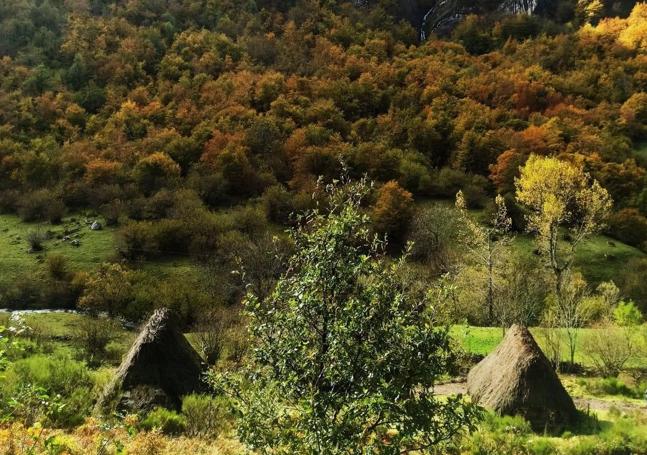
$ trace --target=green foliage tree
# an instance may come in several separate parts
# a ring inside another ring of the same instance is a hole
[[[93,313],[102,312],[107,312],[110,317],[121,313],[134,300],[133,293],[133,288],[135,280],[135,273],[125,268],[118,264],[103,264],[96,272],[86,277],[84,284],[85,288],[78,304],[80,308],[87,310]]]
[[[642,314],[633,301],[620,301],[613,311],[613,317],[616,323],[621,326],[635,326],[640,325],[643,321],[643,316]]]
[[[495,319],[495,296],[497,292],[495,284],[495,279],[500,269],[504,266],[509,247],[512,240],[510,233],[512,221],[508,216],[504,198],[498,194],[495,199],[495,211],[489,224],[484,226],[477,222],[468,214],[465,199],[461,190],[456,194],[456,204],[462,224],[459,236],[461,243],[468,248],[472,256],[479,265],[485,268],[486,278],[486,303],[488,323],[493,323]]]
[[[180,176],[180,166],[167,154],[158,152],[144,158],[138,162],[134,170],[134,175],[136,180],[144,193],[149,194],[162,187],[172,182]]]
[[[212,382],[232,394],[239,436],[243,442],[265,453],[301,453],[322,454],[379,452],[396,454],[414,450],[425,452],[450,440],[473,424],[478,413],[476,408],[457,397],[440,400],[434,396],[433,386],[439,375],[446,371],[453,359],[447,328],[436,325],[428,308],[422,303],[408,298],[397,278],[399,263],[389,264],[383,259],[385,244],[371,233],[369,217],[360,213],[360,202],[367,190],[362,184],[354,184],[344,190],[329,188],[331,203],[330,212],[313,211],[302,218],[301,226],[291,233],[297,249],[289,261],[288,270],[265,300],[250,294],[244,302],[250,325],[252,359],[240,377],[232,374],[213,375]]]

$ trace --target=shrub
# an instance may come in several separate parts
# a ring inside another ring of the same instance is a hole
[[[591,360],[594,365],[606,376],[617,376],[623,369],[629,360],[636,355],[638,349],[633,334],[626,329],[620,328],[605,324],[587,334],[583,341],[583,348],[584,352]]]
[[[433,184],[433,194],[442,197],[454,197],[458,191],[465,187],[468,181],[468,178],[464,172],[444,167],[434,175]]]
[[[9,398],[0,400],[0,404],[5,412],[9,410],[16,419],[27,424],[33,423],[36,419],[42,419],[51,425],[68,427],[80,424],[89,413],[92,405],[92,397],[93,381],[85,364],[61,355],[50,356],[44,355],[35,355],[28,358],[15,361],[6,372],[5,381],[0,387],[0,396]]]
[[[642,324],[643,320],[643,316],[642,314],[633,301],[620,301],[613,311],[613,317],[616,323],[620,326],[634,326]]]
[[[213,397],[194,394],[184,397],[182,404],[182,413],[185,418],[186,424],[186,434],[191,437],[215,437],[220,433],[224,432],[230,425],[227,419],[227,400],[223,397]]]
[[[104,218],[107,226],[114,226],[118,224],[120,217],[124,214],[125,210],[125,204],[119,200],[115,200],[108,203],[102,205],[99,210],[101,214]]]
[[[647,218],[640,213],[637,209],[631,208],[621,210],[610,217],[608,223],[608,233],[619,240],[633,246],[639,247],[645,249],[647,245],[644,245],[647,240]]]
[[[30,247],[30,250],[34,252],[42,251],[44,248],[44,242],[46,238],[45,234],[39,230],[31,231],[27,234],[27,241]]]
[[[84,359],[91,365],[97,365],[106,357],[108,344],[116,338],[116,325],[114,321],[106,318],[92,318],[88,317],[83,319],[76,327],[75,339],[82,352]]]
[[[287,224],[291,215],[294,211],[291,194],[281,185],[275,185],[268,188],[263,195],[263,204],[266,216],[270,221],[281,224]]]
[[[58,218],[58,215],[62,216],[61,207],[61,202],[55,199],[50,190],[38,190],[25,195],[18,200],[18,213],[22,220],[27,222]]]
[[[65,213],[66,209],[65,205],[62,201],[57,199],[53,199],[50,203],[46,210],[46,216],[51,224],[60,224]]]
[[[210,364],[214,364],[220,359],[225,347],[227,336],[226,331],[234,325],[238,320],[236,309],[228,309],[224,307],[217,307],[203,312],[194,330],[199,350],[206,361]]]
[[[397,181],[406,189],[415,194],[427,194],[431,191],[432,181],[428,167],[421,163],[416,161],[411,161],[404,159],[401,163],[399,169],[400,176]]]
[[[119,252],[126,258],[132,260],[142,257],[151,257],[159,254],[159,245],[154,234],[154,224],[151,222],[132,222],[127,225],[122,227],[119,233]]]
[[[150,155],[140,160],[135,167],[133,174],[136,181],[144,193],[149,194],[162,187],[173,183],[180,175],[181,170],[179,165],[169,156],[165,153],[158,152]]]
[[[444,273],[448,272],[457,258],[456,244],[460,221],[455,208],[439,204],[431,207],[420,209],[413,219],[409,233],[408,240],[413,242],[411,254],[412,259],[422,262],[431,268],[433,272]]]
[[[374,206],[372,216],[375,227],[378,232],[386,234],[397,242],[407,230],[410,221],[413,215],[413,199],[411,193],[401,188],[398,183],[394,181],[387,182],[378,192],[377,200]]]
[[[132,222],[122,228],[120,232],[119,243],[120,254],[131,260],[142,257],[148,258],[163,255],[174,255],[187,253],[192,237],[191,227],[183,220],[175,219],[163,219],[155,222],[149,221]]]
[[[314,207],[316,203],[312,194],[305,192],[290,193],[282,185],[275,185],[268,188],[263,195],[263,208],[267,219],[275,223],[287,225],[293,223],[292,215],[302,213]]]
[[[154,430],[158,430],[167,435],[178,435],[184,432],[186,428],[186,419],[181,415],[174,411],[161,407],[157,407],[147,415],[145,419],[141,422],[140,427],[145,430],[149,431]]]
[[[643,314],[647,312],[647,280],[644,279],[647,274],[647,258],[643,257],[637,257],[629,260],[623,268],[623,273],[618,276],[618,285],[625,295],[636,303]]]
[[[520,417],[500,417],[493,414],[487,414],[484,420],[477,431],[466,437],[461,445],[460,453],[465,454],[483,455],[488,454],[502,454],[527,453],[526,446],[528,436],[532,433],[529,423]]]
[[[141,308],[142,300],[137,292],[137,286],[143,281],[142,274],[125,268],[118,264],[105,263],[100,266],[98,270],[84,278],[84,291],[78,302],[79,307],[92,313],[107,312],[109,316],[120,315],[137,320],[148,308]]]
[[[590,394],[597,395],[620,395],[639,398],[638,392],[628,386],[617,378],[614,377],[605,378],[589,380],[583,379],[579,381]]]
[[[465,200],[468,209],[480,209],[485,207],[488,200],[488,196],[484,186],[488,183],[484,181],[479,184],[477,179],[477,183],[471,183],[465,186],[462,190]]]
[[[68,279],[67,258],[60,254],[49,254],[46,259],[46,264],[49,275],[52,279],[61,281]]]

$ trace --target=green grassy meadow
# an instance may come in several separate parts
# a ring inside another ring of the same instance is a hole
[[[451,328],[450,333],[459,346],[468,353],[479,356],[484,356],[493,351],[503,338],[504,332],[502,328],[498,327],[480,327],[465,325],[456,325]],[[577,329],[578,341],[578,348],[575,353],[575,362],[586,367],[593,367],[591,359],[587,357],[581,348],[582,341],[594,331],[600,329],[592,328],[583,328]],[[545,329],[536,327],[530,329],[538,345],[547,353],[545,342]],[[562,333],[561,355],[563,360],[567,360],[569,357],[568,345],[564,328],[559,330],[565,333]]]
[[[604,235],[596,235],[581,243],[578,247],[575,259],[575,268],[579,269],[588,281],[593,284],[612,280],[617,281],[617,277],[623,273],[623,269],[629,259],[642,258],[647,255],[638,249]],[[536,247],[532,238],[528,235],[520,235],[515,238],[515,246],[522,255],[532,255]]]
[[[76,328],[87,316],[79,313],[63,312],[37,312],[35,313],[24,313],[25,322],[31,327],[38,336],[46,340],[51,340],[65,343],[74,333]],[[465,352],[479,356],[485,356],[494,350],[504,337],[504,331],[499,327],[481,327],[465,325],[453,325],[450,330],[451,336]],[[133,340],[137,331],[121,327],[116,336],[118,344],[122,346],[124,352]],[[536,327],[531,328],[531,332],[542,349],[544,349],[544,329]],[[581,349],[576,352],[576,362],[588,367],[593,366]],[[583,328],[577,330],[580,341],[593,331],[598,330],[594,328]],[[10,313],[0,312],[0,325],[6,325]],[[187,337],[192,344],[196,343],[195,335],[187,332]],[[562,356],[567,359],[568,354],[567,347],[564,342]]]
[[[17,215],[1,214],[0,219],[0,250],[2,254],[0,261],[0,284],[10,282],[15,279],[45,272],[45,260],[48,255],[60,255],[66,258],[70,271],[94,271],[101,263],[117,258],[117,248],[116,233],[118,228],[108,227],[95,231],[91,230],[85,216],[67,216],[60,225],[52,225],[48,223],[25,223]],[[195,277],[198,272],[194,263],[188,258],[164,258],[154,261],[134,262],[133,266],[159,279],[164,279],[170,276]],[[43,242],[44,250],[37,252],[29,252],[28,236],[30,232],[39,232],[48,238]],[[79,240],[79,246],[74,246],[70,240]],[[62,240],[65,235],[71,236],[69,241]],[[88,216],[87,220],[97,219]]]
[[[0,249],[2,253],[2,259],[0,263],[0,280],[10,280],[22,275],[34,273],[42,270],[45,256],[52,254],[60,254],[67,258],[71,270],[92,270],[99,264],[109,259],[115,255],[114,229],[105,227],[101,230],[93,231],[85,221],[85,217],[79,216],[66,217],[60,225],[51,225],[47,223],[25,223],[16,215],[2,214],[0,218]],[[44,243],[44,250],[40,252],[30,253],[27,239],[30,232],[39,232],[49,237]],[[68,235],[73,239],[78,239],[80,246],[74,246],[71,241],[62,241],[64,235]]]

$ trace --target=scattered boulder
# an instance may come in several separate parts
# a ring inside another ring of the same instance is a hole
[[[71,241],[71,244],[76,247],[80,247],[80,241],[77,239],[75,239]]]
[[[467,383],[468,392],[473,401],[500,414],[511,415],[520,415],[527,419],[535,431],[542,431],[546,429],[553,431],[562,429],[576,419],[577,412],[573,401],[561,383],[556,373],[527,328],[514,324],[507,332],[503,340],[495,350],[473,368],[468,374]]]
[[[100,230],[103,228],[102,224],[96,220],[91,224],[90,229],[95,231]]]
[[[121,364],[115,376],[105,390],[97,405],[97,411],[103,412],[113,409],[132,412],[148,411],[157,406],[179,409],[183,395],[204,391],[205,387],[203,380],[204,367],[200,357],[186,339],[173,319],[172,313],[166,308],[155,311],[143,328]]]

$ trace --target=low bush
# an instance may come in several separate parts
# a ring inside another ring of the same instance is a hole
[[[643,216],[637,209],[630,208],[621,210],[611,216],[608,223],[608,233],[619,240],[630,245],[643,249],[647,249],[647,217]]]
[[[38,354],[12,363],[5,373],[4,380],[0,386],[0,413],[12,415],[12,419],[30,425],[39,420],[55,427],[70,427],[80,424],[90,413],[93,397],[92,392],[94,385],[90,372],[84,363],[76,361],[64,355],[51,356]]]
[[[69,275],[67,264],[67,259],[64,255],[58,254],[49,254],[46,259],[46,264],[49,276],[54,280],[62,281],[67,279]]]
[[[638,399],[640,396],[639,391],[628,386],[617,378],[615,377],[610,377],[608,378],[604,378],[589,380],[585,379],[581,379],[578,381],[590,394],[599,396],[604,395],[620,395]]]
[[[186,428],[186,418],[174,411],[159,407],[151,411],[140,424],[141,428],[148,431],[154,430],[158,430],[167,435],[178,435],[183,433]]]
[[[593,331],[589,332],[583,340],[583,350],[585,354],[602,374],[606,376],[617,376],[625,367],[627,363],[639,353],[639,347],[634,333],[629,329],[606,324]]]
[[[27,235],[27,241],[29,245],[31,251],[36,252],[42,251],[44,248],[44,244],[46,237],[44,233],[38,230],[30,231]]]
[[[606,455],[629,454],[640,454],[647,453],[647,423],[644,416],[636,415],[620,415],[614,417],[613,424],[608,426],[604,431],[595,435],[580,437],[574,440],[569,444],[564,446],[560,453],[567,455]]]
[[[617,324],[624,327],[631,326],[636,326],[642,324],[643,320],[643,315],[633,301],[620,301],[613,311],[613,316],[616,323]]]
[[[191,437],[215,437],[229,429],[230,423],[227,418],[227,401],[225,397],[213,397],[194,394],[184,397],[182,404],[182,413],[185,418],[186,426],[186,434]]]
[[[420,209],[413,218],[407,240],[413,242],[411,254],[411,259],[423,263],[439,275],[448,272],[458,258],[458,252],[456,246],[460,220],[455,208],[439,204]]]
[[[460,449],[456,453],[475,455],[510,454],[517,454],[528,453],[527,446],[528,436],[532,434],[529,423],[520,417],[501,417],[491,414],[487,414],[477,430],[463,440]]]
[[[80,323],[76,326],[75,335],[75,340],[82,353],[83,359],[93,366],[99,365],[107,356],[107,345],[116,338],[116,322],[106,318],[92,318],[90,317],[82,319]]]
[[[161,255],[173,255],[187,253],[190,237],[190,232],[187,226],[182,220],[168,219],[165,219],[154,222],[148,221],[133,222],[122,228],[120,238],[120,253],[129,259],[135,259],[141,257],[155,257]]]
[[[18,213],[22,220],[26,222],[47,220],[54,224],[60,223],[65,213],[66,209],[65,204],[48,190],[39,190],[26,194],[18,199],[17,206]]]

